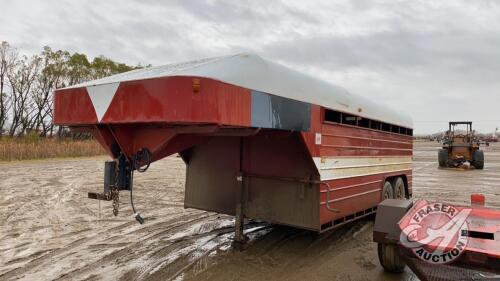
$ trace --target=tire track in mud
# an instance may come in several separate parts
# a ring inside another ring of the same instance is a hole
[[[234,233],[234,226],[227,226],[229,227],[220,228],[210,232],[208,232],[193,238],[198,239],[209,236],[213,236],[202,243],[197,245],[191,250],[176,259],[174,262],[181,263],[172,270],[172,264],[154,264],[147,267],[152,269],[162,266],[162,269],[156,271],[149,275],[145,280],[174,280],[188,270],[212,253],[213,251],[218,249],[222,246],[231,244]],[[265,231],[272,227],[265,223],[249,223],[244,226],[245,230],[245,234],[250,236],[256,233]],[[176,252],[182,250],[182,247],[177,249],[172,249]],[[137,279],[142,281],[143,274]],[[167,273],[173,271],[173,273],[169,274]],[[187,240],[182,242],[188,242]],[[208,245],[210,247],[204,247]]]
[[[131,226],[134,226],[138,223],[134,221],[128,221],[126,222],[114,227],[100,231],[89,237],[80,238],[69,243],[62,248],[58,248],[47,250],[45,254],[41,255],[30,261],[22,267],[15,268],[0,275],[0,279],[5,280],[9,279],[13,277],[22,275],[29,271],[33,272],[47,261],[54,260],[57,256],[61,256],[66,253],[73,251],[84,245],[92,246],[91,241],[98,241],[102,235],[109,233],[115,233]],[[198,221],[209,216],[206,216],[192,215],[193,217],[177,225],[172,226],[169,230],[164,230],[161,232],[167,232],[183,225],[186,225],[192,222]],[[181,216],[171,218],[165,223],[169,222],[171,223],[182,218],[186,215],[179,215]],[[103,240],[105,241],[110,238]]]
[[[166,191],[164,185],[159,183],[164,178],[171,180],[183,175],[179,172],[170,173],[153,168],[146,178],[146,183],[153,183],[141,197],[141,188],[138,188],[138,203],[147,202],[152,214],[145,221],[154,223],[139,228],[134,220],[124,219],[122,214],[116,219],[95,220],[97,214],[94,203],[86,200],[86,192],[94,190],[100,182],[94,175],[100,174],[101,166],[95,164],[95,159],[63,161],[56,159],[27,164],[32,170],[44,172],[26,174],[26,164],[6,165],[5,169],[11,176],[0,179],[0,190],[6,191],[8,201],[2,201],[0,207],[9,210],[23,209],[20,216],[0,232],[5,239],[0,246],[9,252],[3,252],[0,257],[5,266],[0,267],[0,280],[9,279],[52,279],[72,269],[84,266],[88,262],[134,243],[141,238],[152,236],[157,233],[166,233],[164,229],[180,220],[194,219],[192,223],[205,218],[207,213],[195,210],[184,211],[182,201],[183,190],[182,186],[183,180],[175,180]],[[183,162],[169,160],[162,162],[177,165]],[[43,236],[38,238],[36,232],[42,232]],[[124,203],[125,210],[131,208]],[[45,245],[45,238],[50,242]],[[70,260],[69,267],[65,260]],[[61,171],[72,171],[67,173],[61,173]],[[25,188],[32,185],[35,188]],[[108,221],[111,224],[101,224]],[[89,173],[89,177],[82,176]],[[109,205],[104,208],[110,210]],[[89,252],[88,258],[84,255]],[[160,168],[165,164],[160,163]],[[21,239],[15,238],[21,235]],[[152,193],[154,198],[150,198]]]
[[[182,273],[182,269],[172,274],[171,272],[178,268],[189,268],[200,259],[215,248],[219,247],[225,243],[231,243],[227,238],[232,235],[234,229],[233,220],[228,217],[221,223],[220,216],[214,214],[210,215],[201,216],[172,225],[167,229],[161,231],[134,243],[130,243],[82,267],[57,277],[55,280],[72,280],[84,277],[90,278],[92,275],[96,276],[96,268],[98,268],[103,264],[109,265],[115,263],[125,268],[124,264],[131,262],[143,261],[142,266],[133,267],[126,271],[116,275],[117,278],[125,280],[165,280],[166,276],[175,275],[171,279]],[[181,236],[192,227],[198,225],[201,232],[186,236]],[[232,225],[211,229],[207,228],[205,224],[212,224],[214,227],[223,223]],[[168,261],[170,253],[175,253],[173,261]],[[250,224],[246,228],[254,227],[258,224]],[[152,270],[161,274],[149,274]],[[206,249],[203,247],[211,243],[213,243]],[[196,243],[201,240],[204,243]],[[104,243],[104,247],[109,246]],[[157,237],[152,240],[151,237]]]
[[[274,225],[268,229],[269,231],[252,242],[248,249],[242,252],[235,252],[213,255],[201,260],[202,265],[198,269],[195,265],[190,269],[182,271],[179,275],[186,280],[288,280],[288,277],[294,276],[294,272],[303,267],[308,268],[313,264],[317,264],[337,256],[341,258],[343,254],[352,250],[353,245],[358,248],[368,247],[372,244],[371,239],[365,239],[369,236],[372,223],[368,218],[360,221],[347,224],[336,229],[320,234],[309,231],[300,230],[289,227]],[[359,266],[371,270],[377,269],[375,264],[370,258],[357,261]],[[320,278],[311,278],[310,273],[308,279],[303,276],[292,280],[324,280]],[[370,249],[361,251],[369,254]],[[311,269],[313,274],[316,269]]]
[[[127,246],[118,249],[92,262],[70,272],[66,273],[62,276],[55,279],[60,280],[71,280],[86,273],[94,272],[96,268],[103,264],[112,263],[118,260],[116,258],[127,258],[128,262],[133,260],[137,257],[140,257],[151,251],[151,248],[157,247],[158,240],[151,239],[151,236],[145,236],[142,240],[135,242],[129,242]],[[170,233],[174,233],[183,227],[188,227],[194,223],[201,221],[215,215],[207,215],[199,216],[198,214],[194,214],[187,217],[183,216],[170,220],[170,226],[166,229],[161,230],[157,233],[153,233],[153,237],[159,233],[166,235]],[[120,240],[120,235],[117,237],[109,237],[102,242],[108,242],[111,240]],[[108,245],[114,245],[107,243],[103,243],[104,247],[97,249],[102,251],[105,248],[109,248]],[[158,226],[164,223],[159,223],[151,226],[159,229]],[[140,228],[134,232],[144,231],[145,228]],[[125,234],[128,235],[135,233],[132,231]],[[120,261],[120,263],[124,263],[125,261]],[[133,221],[134,225],[137,223]]]
[[[295,239],[305,235],[311,234],[311,232],[309,231],[296,229],[285,227],[276,226],[270,234],[271,236],[276,234],[279,236],[276,238],[272,237],[270,243],[258,251],[260,254],[265,255],[280,248],[282,246],[294,240]]]
[[[37,258],[52,250],[41,250],[29,255],[28,256],[15,259],[9,261],[4,265],[9,265],[11,264],[18,263],[36,258]],[[1,275],[0,275],[1,278],[3,276]]]

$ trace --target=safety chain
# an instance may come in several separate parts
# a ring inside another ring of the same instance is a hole
[[[111,189],[111,199],[113,200],[112,204],[113,208],[113,212],[114,216],[116,216],[118,215],[119,205],[119,198],[118,179],[119,176],[117,172],[115,178],[115,179]]]
[[[118,215],[119,203],[119,193],[118,186],[117,188],[116,186],[112,188],[111,193],[111,197],[113,201],[112,205],[113,207],[113,212],[114,216],[116,216]]]

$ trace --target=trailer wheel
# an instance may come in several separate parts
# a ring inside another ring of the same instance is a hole
[[[395,178],[392,183],[394,199],[399,199],[401,200],[406,199],[405,185],[403,179],[400,177]]]
[[[438,156],[438,160],[440,168],[441,167],[447,167],[448,159],[449,159],[448,150],[446,149],[439,149]]]
[[[483,169],[484,167],[484,152],[481,150],[475,150],[473,153],[473,160],[471,164],[477,169]]]
[[[382,201],[386,199],[393,199],[394,197],[394,191],[392,186],[390,182],[388,181],[386,181],[383,187],[382,198],[383,196]]]
[[[400,255],[398,250],[397,245],[393,244],[379,243],[377,248],[379,261],[385,271],[392,273],[402,273],[406,265]]]

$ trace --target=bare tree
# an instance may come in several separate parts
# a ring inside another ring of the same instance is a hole
[[[10,99],[8,94],[6,92],[7,73],[11,70],[17,58],[17,52],[10,46],[8,42],[3,41],[0,45],[0,135],[2,134],[4,126],[8,116],[9,107],[10,103],[9,104]]]
[[[35,119],[36,108],[30,95],[32,90],[32,87],[38,75],[40,67],[40,59],[37,55],[30,58],[24,56],[17,61],[11,71],[7,73],[8,80],[9,80],[12,92],[11,101],[11,108],[12,122],[9,131],[9,135],[22,134],[26,131],[26,129],[31,127]]]
[[[12,48],[7,42],[2,42],[0,46],[0,135],[6,131],[10,135],[23,134],[32,129],[43,136],[53,135],[54,130],[58,130],[58,134],[64,134],[64,129],[53,125],[53,93],[55,89],[80,83],[91,79],[95,79],[139,68],[142,66],[131,66],[116,62],[103,56],[96,57],[90,62],[85,54],[79,53],[70,54],[69,52],[60,50],[54,51],[49,47],[44,47],[40,56],[28,57],[18,55],[16,49]],[[6,126],[7,120],[10,125]]]
[[[53,52],[50,47],[46,46],[41,55],[41,71],[37,77],[36,82],[36,86],[33,92],[33,99],[36,109],[36,113],[34,127],[35,130],[40,131],[42,136],[46,136],[50,132],[51,135],[53,130],[52,117],[52,100],[53,91],[58,88],[64,86],[64,81],[67,71],[67,61],[70,53],[60,50]]]

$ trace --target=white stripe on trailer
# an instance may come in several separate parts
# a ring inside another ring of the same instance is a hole
[[[371,175],[403,171],[412,170],[412,160],[411,156],[402,156],[400,157],[353,157],[329,158],[313,157],[313,160],[319,172],[322,181]]]

